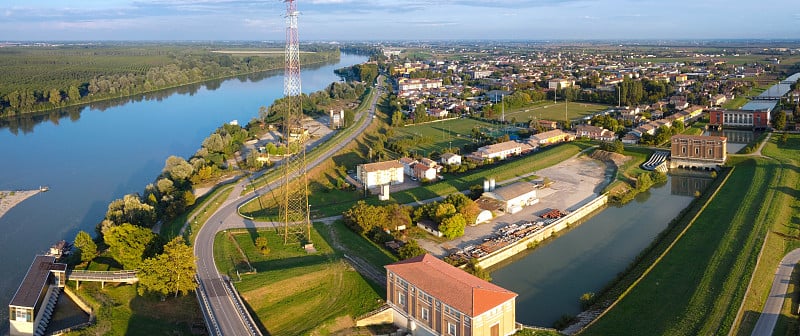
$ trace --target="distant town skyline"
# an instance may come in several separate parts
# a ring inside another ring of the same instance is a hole
[[[298,9],[301,13],[299,34],[301,40],[431,40],[464,39],[514,40],[669,39],[800,39],[800,9],[795,0],[777,0],[768,2],[712,0],[677,0],[668,2],[651,0],[442,0],[431,1],[402,0],[298,0]],[[283,40],[285,4],[280,0],[251,1],[241,0],[75,0],[67,2],[60,0],[6,0],[0,6],[0,41],[51,40]]]

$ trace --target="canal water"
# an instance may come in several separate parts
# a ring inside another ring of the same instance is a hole
[[[685,172],[685,174],[669,176],[667,183],[637,196],[632,202],[620,207],[609,206],[578,226],[537,248],[524,253],[490,270],[494,283],[519,294],[517,301],[517,321],[524,324],[549,327],[563,315],[577,315],[581,310],[579,299],[582,294],[589,292],[597,293],[627,267],[642,250],[649,245],[658,234],[665,229],[671,220],[692,201],[695,191],[705,189],[711,181],[707,176]]]
[[[36,195],[16,206],[0,219],[0,272],[4,273],[0,286],[0,303],[5,306],[11,299],[36,254],[42,253],[52,244],[61,239],[71,241],[80,229],[94,234],[95,225],[102,220],[110,202],[127,194],[139,192],[160,173],[168,156],[177,155],[186,158],[193,155],[207,136],[224,123],[236,120],[243,124],[256,117],[260,106],[268,106],[283,94],[283,71],[275,71],[183,87],[168,91],[88,105],[24,119],[0,121],[0,157],[3,163],[0,178],[0,190],[36,189],[41,185],[50,186],[50,191]],[[342,54],[339,61],[329,64],[304,67],[302,74],[303,92],[308,93],[322,89],[340,78],[332,72],[336,69],[364,62],[365,56]],[[0,309],[0,336],[8,331],[8,309]]]

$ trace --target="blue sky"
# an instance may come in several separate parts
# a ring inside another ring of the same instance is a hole
[[[800,39],[800,4],[795,0],[746,1],[738,0],[434,0],[299,0],[296,5],[301,13],[299,35],[301,40],[366,40],[473,39],[519,39],[540,40],[563,39],[695,39],[718,38]],[[29,40],[284,40],[284,3],[279,0],[250,1],[235,0],[4,0],[0,4],[0,41]]]

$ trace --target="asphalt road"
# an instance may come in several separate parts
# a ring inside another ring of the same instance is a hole
[[[788,298],[787,290],[791,279],[791,275],[794,268],[800,260],[800,249],[795,249],[787,254],[781,261],[777,268],[770,292],[761,314],[752,332],[751,336],[769,336],[773,334],[773,330],[780,315],[784,300]]]
[[[261,335],[256,330],[252,331],[253,322],[249,320],[249,315],[240,313],[242,305],[233,294],[225,276],[219,273],[213,257],[213,243],[216,233],[229,228],[252,228],[258,226],[272,225],[268,223],[255,223],[238,215],[237,208],[258,196],[258,191],[269,190],[277,190],[282,185],[279,179],[260,188],[253,194],[240,196],[244,186],[237,182],[230,195],[202,227],[197,234],[194,246],[194,252],[197,259],[197,275],[201,284],[200,289],[204,289],[210,305],[211,316],[216,322],[222,335]],[[368,127],[374,117],[377,100],[381,95],[383,91],[379,88],[375,93],[366,117],[362,121],[358,129],[345,139],[341,140],[338,144],[307,164],[309,170],[322,162],[340,150]],[[212,326],[208,326],[209,330],[213,330]],[[383,82],[380,76],[378,82]]]

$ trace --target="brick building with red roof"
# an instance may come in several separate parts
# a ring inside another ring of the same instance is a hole
[[[515,301],[517,294],[474,276],[431,255],[426,254],[385,266],[387,270],[387,302],[392,309],[394,323],[411,331],[412,335],[493,336],[501,336],[513,334],[516,330],[515,311]]]

